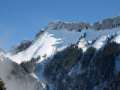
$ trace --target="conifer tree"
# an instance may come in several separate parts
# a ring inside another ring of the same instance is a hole
[[[6,87],[5,89],[4,84],[2,80],[0,78],[0,90],[6,90]]]

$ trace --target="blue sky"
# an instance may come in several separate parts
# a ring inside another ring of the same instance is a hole
[[[0,0],[0,48],[6,49],[7,50],[9,49],[16,44],[23,40],[30,39],[32,39],[34,36],[40,29],[48,24],[48,22],[55,20],[77,21],[83,21],[94,22],[101,19],[108,17],[116,16],[120,15],[120,0]]]

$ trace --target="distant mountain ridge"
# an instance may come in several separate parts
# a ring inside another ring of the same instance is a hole
[[[120,16],[118,16],[111,18],[107,18],[100,21],[98,21],[92,24],[87,22],[70,22],[60,21],[50,22],[47,27],[46,29],[52,29],[54,30],[65,29],[73,31],[72,30],[80,31],[84,29],[88,29],[101,30],[110,29],[118,27],[120,27]]]

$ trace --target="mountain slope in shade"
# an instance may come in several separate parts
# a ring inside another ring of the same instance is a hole
[[[91,46],[90,45],[84,53],[81,49],[82,48],[78,48],[78,46],[74,45],[69,46],[69,47],[62,51],[57,53],[50,62],[49,62],[45,65],[44,74],[48,82],[49,83],[47,84],[52,83],[54,87],[54,89],[52,88],[51,90],[92,90],[119,90],[120,88],[120,84],[119,86],[120,80],[120,58],[119,60],[120,52],[120,44],[117,42],[111,41],[116,38],[118,39],[116,40],[120,40],[119,36],[111,37],[106,42],[104,38],[101,40],[101,38],[97,41],[95,43],[99,41],[100,45],[100,47],[102,42],[102,47],[98,48]],[[104,44],[103,42],[104,40],[105,42]],[[102,41],[101,44],[100,41]],[[51,89],[51,84],[50,87]]]

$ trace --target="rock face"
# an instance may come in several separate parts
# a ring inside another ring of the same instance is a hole
[[[68,22],[58,21],[56,22],[51,22],[49,23],[47,28],[50,29],[57,30],[62,29],[66,29],[71,31],[75,30],[76,31],[81,31],[82,29],[86,29],[91,28],[91,25],[89,23],[81,22]]]
[[[118,27],[120,27],[120,16],[116,16],[118,17],[108,18],[101,21],[95,22],[93,25],[93,29],[99,30],[104,29],[102,30],[106,29],[110,29]]]
[[[13,54],[15,54],[22,51],[27,49],[32,43],[32,41],[26,40],[23,41],[17,46],[13,49]]]

